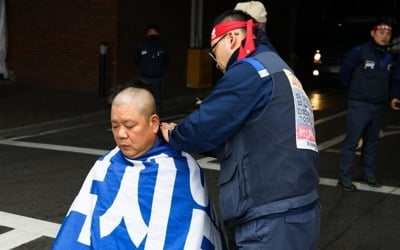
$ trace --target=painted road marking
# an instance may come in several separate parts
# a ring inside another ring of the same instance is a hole
[[[13,229],[0,235],[0,250],[6,250],[11,249],[34,240],[43,236],[55,238],[60,226],[60,224],[55,223],[14,214],[0,211],[0,226],[11,228]]]
[[[11,230],[4,233],[0,234],[0,250],[8,250],[27,243],[43,236],[55,238],[59,229],[60,224],[23,216],[0,211],[0,226],[11,228]],[[26,138],[68,130],[86,126],[85,124],[72,127],[54,130],[50,130],[46,132],[27,136],[11,138],[0,140],[0,144],[4,145],[52,150],[95,155],[103,155],[107,150],[51,144],[16,141]],[[379,188],[374,188],[359,182],[353,182],[360,191],[376,192],[394,195],[400,195],[400,187],[383,186]],[[220,166],[217,160],[211,157],[203,157],[196,160],[203,168],[218,171],[220,170]],[[338,152],[329,148],[343,141],[345,135],[340,135],[318,145],[319,151]],[[324,178],[320,178],[320,185],[333,186],[337,186],[337,179]],[[342,112],[319,120],[314,123],[317,125],[346,114],[346,112]],[[400,131],[390,131],[381,133],[381,137],[400,134]],[[388,128],[395,129],[399,129],[398,127],[388,126]],[[94,125],[92,122],[88,126]]]
[[[42,237],[42,235],[38,233],[34,232],[28,232],[25,230],[15,229],[2,234],[0,234],[0,250],[7,250],[12,249],[19,246],[35,240],[41,237]]]
[[[89,148],[60,145],[19,141],[15,140],[31,137],[74,129],[84,127],[100,124],[101,123],[89,123],[60,129],[52,130],[22,137],[17,137],[0,140],[0,144],[4,145],[24,147],[52,150],[95,155],[100,156],[109,151],[107,150]],[[338,151],[329,147],[331,147],[338,144],[343,141],[345,135],[343,134],[326,141],[318,144],[319,151],[322,151],[338,153]],[[219,171],[220,167],[216,159],[211,157],[205,157],[197,159],[202,168]],[[398,194],[398,191],[393,191],[392,187],[378,189],[374,188],[370,189],[369,186],[365,186],[362,184],[357,184],[360,186],[360,190],[381,192],[386,193]],[[348,112],[342,112],[317,120],[314,124],[320,124],[344,115]],[[337,180],[335,179],[321,178],[320,185],[336,186]],[[399,128],[389,125],[387,128],[398,129],[394,131],[381,132],[380,137],[389,136],[391,135],[400,134]],[[170,117],[168,119],[170,120],[174,117]]]
[[[43,236],[55,238],[59,229],[60,224],[55,223],[13,214],[0,211],[0,225],[14,229],[0,235],[0,250],[8,250],[27,243]],[[362,183],[354,182],[354,183],[360,191],[376,192],[400,196],[400,187],[384,186],[378,188],[374,188]],[[197,159],[203,168],[212,170],[219,171],[220,167],[215,158],[207,157]],[[335,187],[337,184],[337,179],[324,178],[320,178],[320,185],[323,185]]]
[[[318,125],[331,120],[347,114],[347,111],[342,111],[344,112],[340,112],[330,116],[323,118],[320,119],[315,121],[314,124],[314,125]]]
[[[12,139],[8,139],[4,140],[0,140],[0,144],[12,146],[24,147],[41,149],[52,150],[69,152],[96,155],[100,156],[109,151],[110,150],[105,150],[89,148],[71,146],[59,145],[51,144],[39,143],[29,142],[19,141],[15,141]]]
[[[13,229],[0,235],[0,250],[8,250],[19,246],[44,236],[52,238],[55,238],[60,227],[60,224],[13,214],[0,211],[0,226],[4,226]],[[376,192],[394,195],[400,195],[400,187],[383,186],[379,188],[374,188],[362,183],[354,182],[354,183],[360,191],[365,191]],[[215,170],[217,165],[219,170],[219,165],[211,161],[216,161],[212,158],[202,158],[203,168]],[[326,178],[320,178],[320,185],[337,186],[337,180]]]

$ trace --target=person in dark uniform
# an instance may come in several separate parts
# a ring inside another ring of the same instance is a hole
[[[179,124],[161,123],[161,130],[165,139],[176,149],[184,149],[190,153],[205,153],[216,156],[221,165],[218,183],[220,208],[225,224],[235,231],[235,243],[239,249],[315,249],[319,237],[320,221],[320,209],[317,189],[319,178],[317,170],[318,152],[315,134],[313,112],[308,98],[291,68],[268,46],[260,35],[259,24],[248,14],[238,9],[222,14],[216,21],[212,30],[210,43],[211,47],[210,55],[224,74],[216,83],[210,95],[203,99],[198,108]]]
[[[139,79],[148,84],[152,91],[155,96],[156,100],[157,109],[158,113],[161,111],[164,81],[164,76],[169,63],[170,58],[170,54],[169,49],[166,44],[161,42],[159,36],[160,36],[158,27],[155,25],[149,25],[146,30],[146,34],[147,40],[137,46],[134,53],[134,61],[138,68],[139,74]]]
[[[384,105],[389,96],[393,97],[392,104],[392,108],[395,108],[395,104],[400,100],[389,91],[390,87],[399,85],[400,79],[400,66],[399,61],[393,54],[389,52],[387,45],[389,44],[392,34],[392,26],[386,22],[380,22],[372,27],[370,32],[371,38],[365,43],[355,47],[348,52],[341,66],[339,74],[339,79],[343,86],[347,88],[348,110],[347,116],[346,135],[341,148],[340,155],[338,184],[343,190],[352,192],[358,190],[352,181],[351,169],[354,159],[355,151],[358,146],[359,140],[362,139],[362,146],[360,164],[363,176],[362,181],[373,187],[381,187],[381,182],[377,179],[376,172],[376,160],[375,162],[376,150],[379,139],[379,134],[382,123]]]

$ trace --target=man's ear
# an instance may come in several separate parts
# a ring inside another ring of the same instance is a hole
[[[153,114],[152,116],[151,114],[150,121],[152,125],[152,129],[153,127],[154,132],[157,132],[159,128],[160,124],[160,119],[158,115],[157,114]]]
[[[245,35],[241,32],[237,31],[230,31],[228,34],[228,38],[230,42],[230,47],[233,51],[234,50],[241,46],[242,41],[245,39]]]

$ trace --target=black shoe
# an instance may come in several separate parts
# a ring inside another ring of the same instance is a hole
[[[344,191],[350,192],[354,192],[358,190],[357,189],[355,185],[350,181],[341,181],[339,180],[337,185]]]
[[[364,182],[368,185],[372,187],[381,187],[382,185],[380,181],[379,181],[374,177],[364,177],[363,182]]]

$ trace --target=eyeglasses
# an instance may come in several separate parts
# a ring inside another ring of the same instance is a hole
[[[220,41],[224,39],[227,34],[224,34],[211,48],[209,53],[208,53],[211,58],[216,62],[217,62],[217,60],[215,54],[216,47],[219,43]]]

